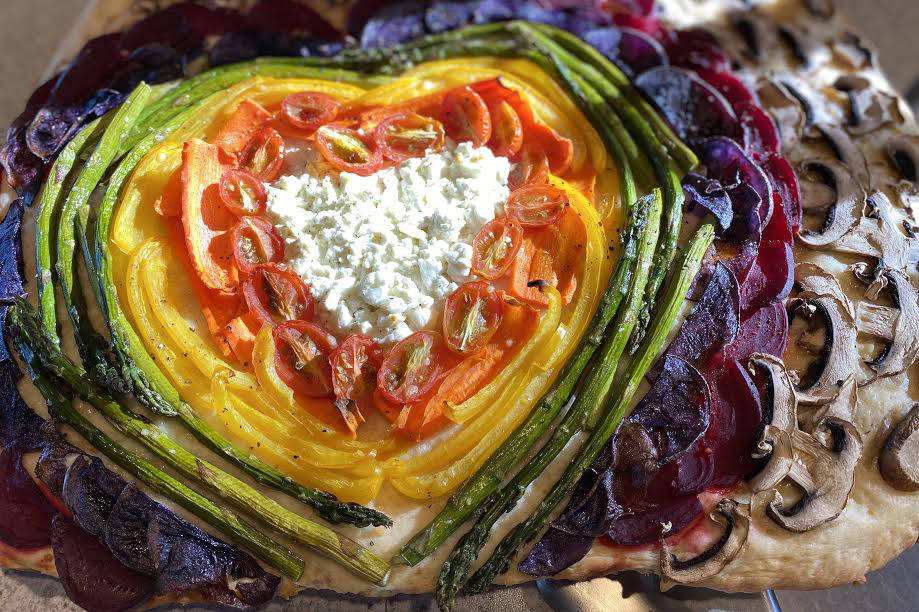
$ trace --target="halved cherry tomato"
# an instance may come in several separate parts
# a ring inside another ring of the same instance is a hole
[[[377,125],[374,135],[377,145],[384,156],[391,160],[398,162],[414,157],[424,156],[427,151],[442,149],[444,142],[444,126],[435,119],[414,113],[400,113],[387,118]]]
[[[441,112],[445,129],[448,136],[458,142],[471,141],[475,147],[484,145],[491,138],[492,128],[491,118],[487,106],[482,98],[469,87],[465,86],[452,90],[446,94],[443,100]]]
[[[310,397],[329,397],[333,394],[332,374],[328,356],[334,349],[332,337],[317,325],[300,320],[292,320],[279,324],[271,331],[276,348],[275,357],[275,366],[280,377],[295,393]]]
[[[373,394],[376,387],[377,372],[383,360],[383,351],[377,342],[366,336],[355,334],[346,338],[329,356],[334,394],[338,401],[353,402],[356,406],[356,410],[352,409],[341,411],[345,423],[353,432],[356,426],[350,416],[360,422],[364,421],[362,410],[373,406]]]
[[[472,244],[473,250],[472,267],[473,273],[490,280],[494,280],[504,275],[509,268],[520,247],[523,236],[523,228],[517,221],[509,217],[498,217],[484,225],[474,239]]]
[[[510,189],[515,190],[529,183],[543,182],[547,179],[549,172],[549,163],[546,154],[540,147],[528,145],[523,147],[514,161],[514,165],[508,177],[508,182]]]
[[[465,355],[476,353],[484,347],[499,327],[503,316],[503,301],[497,290],[491,285],[482,281],[474,281],[463,284],[447,297],[443,318],[443,331],[447,347],[457,353]]]
[[[334,120],[340,107],[340,103],[331,96],[321,92],[306,91],[289,95],[281,102],[281,112],[283,119],[293,126],[302,130],[312,132],[324,124]]]
[[[264,182],[273,181],[280,173],[286,154],[285,148],[282,137],[276,130],[270,127],[265,127],[258,132],[241,152],[239,160],[241,168],[248,171]]]
[[[520,149],[523,143],[523,129],[519,116],[512,106],[505,100],[501,100],[494,104],[488,106],[492,124],[492,133],[488,145],[496,156],[507,157],[513,157]]]
[[[516,220],[524,227],[539,227],[553,224],[559,220],[566,210],[569,204],[567,195],[564,191],[547,184],[538,183],[526,185],[513,192],[505,206],[508,215]]]
[[[320,127],[316,133],[316,139],[321,155],[337,169],[365,176],[372,174],[382,166],[383,159],[380,150],[375,147],[371,147],[366,136],[353,129],[342,124],[327,124]]]
[[[267,193],[261,181],[251,173],[245,170],[229,169],[221,178],[219,186],[219,194],[221,199],[230,211],[239,216],[258,215],[264,213],[267,203]]]
[[[382,395],[391,402],[403,404],[415,401],[425,396],[439,379],[443,371],[442,354],[445,348],[440,334],[430,331],[419,331],[402,340],[393,347],[382,363],[377,376],[377,385]]]
[[[291,320],[312,320],[315,313],[315,301],[308,287],[296,273],[284,264],[274,263],[256,265],[243,283],[243,295],[250,311],[265,324],[276,324]]]
[[[234,227],[232,236],[235,262],[242,273],[249,274],[257,265],[281,261],[284,255],[285,247],[284,242],[273,225],[262,217],[247,216],[241,218],[238,224]]]

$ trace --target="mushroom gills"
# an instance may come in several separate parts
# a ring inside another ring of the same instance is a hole
[[[879,456],[878,467],[885,481],[895,489],[906,492],[912,492],[919,491],[919,404],[914,404],[907,414],[890,433]]]
[[[769,354],[755,353],[749,359],[749,371],[755,376],[760,371],[765,378],[762,402],[763,410],[763,429],[752,457],[761,460],[766,460],[761,469],[748,480],[753,493],[770,489],[778,485],[786,476],[791,468],[793,457],[791,437],[797,426],[797,402],[793,383],[781,360]]]
[[[919,294],[907,275],[901,271],[888,268],[881,268],[875,271],[875,277],[865,294],[868,298],[876,300],[881,290],[886,288],[890,293],[895,306],[891,307],[872,303],[868,301],[859,301],[856,311],[856,324],[858,331],[884,341],[886,346],[875,359],[865,362],[875,372],[875,377],[866,382],[872,382],[879,378],[898,375],[911,366],[919,357]],[[852,268],[858,278],[864,278],[865,264],[857,264]]]

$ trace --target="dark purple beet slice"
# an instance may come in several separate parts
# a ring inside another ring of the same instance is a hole
[[[635,81],[635,85],[647,95],[681,138],[694,143],[716,136],[738,137],[739,133],[739,123],[729,103],[707,83],[690,71],[670,66],[660,66],[640,74]],[[723,178],[715,174],[714,178]]]
[[[90,39],[67,69],[59,75],[52,94],[46,104],[53,107],[79,104],[91,94],[106,86],[114,73],[127,62],[127,54],[121,46],[122,34],[107,34],[91,40]]]
[[[8,209],[6,216],[0,224],[0,253],[4,254],[0,258],[0,301],[11,303],[15,298],[24,296],[23,283],[21,273],[21,249],[19,235],[24,208],[18,199]]]
[[[626,27],[620,27],[620,38],[616,55],[613,59],[631,78],[657,67],[669,65],[669,61],[664,46],[653,37],[637,29]]]
[[[383,6],[387,4],[388,0],[357,0],[351,7],[348,12],[346,27],[347,33],[360,41],[362,32],[367,23]]]
[[[589,552],[594,540],[594,536],[583,536],[570,534],[550,526],[546,532],[522,561],[518,565],[518,570],[525,574],[533,576],[550,576],[558,573],[580,560]]]
[[[699,206],[714,216],[722,231],[727,229],[731,226],[733,219],[733,208],[731,199],[719,181],[707,178],[695,173],[691,172],[684,177],[682,184],[686,205],[690,207]]]
[[[41,430],[43,420],[34,413],[24,402],[18,392],[17,383],[22,376],[15,362],[11,360],[0,362],[0,446],[8,450],[17,449],[33,449],[38,448],[42,445]],[[0,258],[8,256],[7,254],[0,254]]]
[[[49,545],[51,538],[51,520],[55,511],[47,499],[21,464],[21,451],[14,449],[4,449],[0,454],[0,541],[15,548],[31,548]]]
[[[62,489],[62,499],[70,510],[74,521],[85,531],[96,536],[103,536],[115,501],[124,489],[127,483],[115,473],[105,468],[99,459],[80,455],[67,470]]]
[[[757,352],[771,354],[781,358],[784,353],[788,339],[788,321],[787,312],[782,300],[778,299],[752,312],[742,320],[737,336],[733,342],[725,348],[726,355],[742,363],[746,363],[752,353]]]
[[[714,454],[715,470],[711,484],[728,485],[750,472],[753,464],[750,457],[761,422],[761,407],[759,393],[745,368],[737,361],[728,357],[708,370],[703,372],[710,385],[712,396],[712,420],[704,441]]]
[[[93,536],[87,533],[61,514],[56,514],[52,520],[51,539],[56,569],[65,591],[72,601],[89,612],[118,612],[134,607],[152,596],[153,582],[151,578],[126,568]]]
[[[477,0],[469,3],[472,9],[472,21],[477,24],[481,24],[511,19],[514,17],[514,10],[511,2],[499,0]]]
[[[247,14],[246,19],[248,28],[270,32],[309,34],[325,41],[333,41],[341,38],[340,33],[318,13],[306,4],[292,0],[260,0]]]
[[[580,478],[572,495],[568,505],[562,513],[552,524],[555,529],[573,535],[580,535],[594,537],[602,535],[605,531],[605,526],[609,519],[620,515],[623,511],[617,500],[614,492],[616,475],[611,466],[612,451],[604,457],[599,457],[589,469]]]
[[[761,168],[750,158],[736,141],[727,137],[720,136],[699,141],[695,150],[702,164],[707,168],[709,177],[717,179],[726,186],[742,183],[750,186],[759,195],[761,202],[759,217],[763,224],[767,224],[772,211],[773,194],[771,184],[768,178]]]
[[[624,516],[610,523],[605,538],[613,545],[633,546],[650,543],[658,543],[661,538],[676,534],[692,522],[695,517],[702,511],[702,507],[696,496],[688,496],[676,502],[633,515]],[[669,524],[669,529],[663,533],[664,524]]]
[[[686,68],[694,69],[716,70],[720,71],[729,69],[730,62],[720,48],[719,44],[712,34],[704,30],[698,29],[692,30],[678,30],[674,32],[674,38],[667,46],[667,52],[671,64]]]
[[[759,249],[755,262],[741,283],[740,290],[741,311],[745,317],[752,311],[770,303],[775,299],[784,299],[790,292],[793,283],[794,271],[794,259],[792,245],[783,241],[771,240],[764,240],[759,244]]]
[[[683,323],[667,350],[667,354],[676,356],[693,363],[730,342],[737,335],[739,323],[739,288],[733,273],[723,264],[719,262],[714,267],[707,285],[699,301]]]
[[[534,2],[521,2],[515,10],[515,16],[519,19],[536,23],[542,23],[551,25],[556,27],[568,29],[569,24],[569,15],[563,11],[542,6],[538,3]]]
[[[156,565],[150,551],[147,532],[150,514],[156,503],[139,491],[134,483],[124,487],[111,506],[106,519],[103,536],[104,542],[115,557],[127,567],[148,575],[155,575]]]
[[[425,33],[424,18],[425,3],[417,0],[406,0],[384,5],[372,15],[365,25],[361,33],[361,46],[369,48],[386,47],[416,38]]]
[[[472,20],[473,3],[453,0],[436,0],[426,9],[424,20],[428,31],[437,33],[462,27]]]
[[[240,29],[243,25],[243,17],[236,11],[219,8],[209,8],[193,2],[181,2],[156,12],[140,21],[125,32],[122,45],[125,50],[131,51],[140,47],[154,43],[161,44],[183,52],[189,51],[202,45],[206,37]]]

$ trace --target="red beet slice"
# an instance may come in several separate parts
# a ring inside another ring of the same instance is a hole
[[[48,545],[51,541],[51,520],[55,513],[54,508],[23,467],[21,451],[9,448],[0,452],[0,541],[15,548],[34,548]]]
[[[800,227],[801,219],[801,207],[799,186],[796,174],[786,159],[778,156],[772,156],[761,165],[762,169],[769,178],[774,190],[782,204],[785,213],[786,223],[790,224],[792,231],[797,232]],[[786,236],[782,234],[770,234],[768,238],[784,239],[790,242],[794,238],[790,235]],[[778,231],[783,228],[774,228]]]
[[[96,538],[85,532],[61,514],[53,516],[51,538],[56,568],[65,591],[72,601],[89,612],[119,612],[137,605],[149,598],[153,590],[153,579],[129,569],[120,563]]]
[[[772,302],[754,311],[742,320],[738,333],[734,341],[724,349],[726,355],[742,363],[746,363],[750,356],[755,352],[771,354],[781,358],[786,348],[788,339],[788,315],[782,300],[777,299]]]
[[[314,10],[305,4],[294,0],[262,0],[250,10],[247,16],[248,26],[252,28],[273,32],[295,33],[308,33],[328,41],[334,41],[340,39],[341,35],[333,26]]]
[[[701,29],[675,30],[673,39],[667,46],[667,52],[671,64],[686,68],[719,71],[729,70],[730,64],[728,58],[722,51],[717,41],[711,33]]]
[[[753,466],[751,455],[762,417],[759,393],[746,370],[738,361],[728,358],[709,370],[703,372],[710,386],[712,395],[712,408],[711,423],[703,441],[713,452],[715,470],[710,485],[729,485],[751,471]]]
[[[790,292],[793,283],[794,271],[794,259],[792,247],[789,243],[775,240],[765,240],[760,243],[758,252],[755,262],[740,285],[740,297],[741,311],[744,317],[752,311],[768,304],[777,299],[784,299]]]
[[[702,511],[702,507],[696,496],[689,496],[673,503],[657,507],[651,510],[624,517],[610,523],[605,539],[608,544],[623,546],[633,546],[650,543],[658,543],[661,538],[676,534],[691,523],[696,516]],[[669,524],[670,528],[667,532],[662,531],[664,524]]]
[[[663,45],[655,39],[642,31],[626,27],[619,28],[620,35],[615,60],[620,67],[631,77],[641,74],[655,67],[669,65],[667,53]]]

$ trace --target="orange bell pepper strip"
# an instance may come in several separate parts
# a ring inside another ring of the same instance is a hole
[[[223,329],[225,338],[227,343],[238,361],[248,368],[250,366],[257,333],[261,326],[250,313],[235,317],[226,324]]]
[[[156,200],[154,204],[154,209],[162,216],[170,218],[176,217],[180,217],[182,213],[182,171],[180,166],[169,178],[162,192]]]
[[[516,90],[506,87],[499,78],[495,78],[477,82],[471,85],[472,89],[478,93],[490,107],[501,100],[507,101],[517,113],[522,125],[524,136],[523,147],[538,147],[544,151],[548,159],[551,172],[556,175],[561,175],[567,170],[571,163],[573,156],[573,143],[568,139],[561,136],[552,128],[544,124],[537,119],[530,106]]]
[[[508,292],[513,296],[529,304],[541,307],[548,306],[548,300],[538,288],[527,286],[532,281],[545,281],[558,290],[561,295],[563,304],[570,304],[577,286],[577,273],[584,259],[587,241],[587,235],[583,220],[573,208],[569,207],[565,213],[557,223],[549,226],[537,228],[527,228],[519,251],[511,267]]]
[[[182,221],[187,251],[197,276],[206,287],[224,296],[237,295],[239,282],[239,273],[233,259],[232,236],[231,230],[237,219],[219,198],[218,185],[224,173],[231,166],[222,162],[219,148],[198,139],[192,139],[184,143],[182,173]]]
[[[256,102],[250,99],[244,99],[233,113],[227,120],[213,139],[212,144],[220,147],[228,154],[237,155],[243,150],[257,132],[273,118],[273,114]]]

